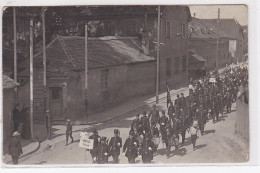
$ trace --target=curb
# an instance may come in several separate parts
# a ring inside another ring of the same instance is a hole
[[[20,156],[19,159],[23,158],[39,150],[40,148],[40,143],[38,140],[37,144],[38,142],[38,146],[36,147],[37,148],[27,153]],[[12,163],[12,160],[8,161],[4,164],[8,164]]]
[[[102,121],[97,122],[83,123],[79,123],[78,125],[78,123],[72,126],[88,125],[93,125],[105,123],[117,118],[122,117],[120,116],[125,116],[125,115],[133,113],[137,111],[137,110],[141,110],[140,111],[144,109],[146,109],[144,108],[151,104],[153,104],[157,101],[152,101],[150,102],[145,104],[137,107],[133,109],[132,110],[127,112],[113,117]],[[186,89],[188,88],[186,87],[182,89],[177,92],[181,92],[185,90]],[[165,96],[159,99],[160,100],[164,99],[168,96]],[[173,94],[170,95],[172,96],[177,95],[177,93],[173,93]],[[60,124],[52,124],[55,125],[62,125]]]

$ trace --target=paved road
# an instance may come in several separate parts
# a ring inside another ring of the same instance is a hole
[[[154,158],[153,163],[159,163],[157,164],[166,163],[210,163],[233,162],[245,162],[248,156],[248,146],[234,134],[236,113],[234,108],[232,113],[227,115],[222,120],[215,124],[213,124],[211,120],[207,123],[205,129],[207,134],[198,138],[197,143],[198,150],[194,151],[193,152],[189,137],[185,142],[184,146],[175,151],[173,150],[169,159],[164,155],[165,150],[162,145],[159,145],[158,151]],[[50,147],[45,147],[44,149],[37,152],[21,162],[20,164],[91,164],[91,157],[89,153],[85,153],[85,149],[79,148],[79,141],[65,146],[65,141],[62,141]],[[130,125],[135,116],[131,115],[125,117],[121,117],[107,123],[94,126],[99,130],[99,135],[102,136],[112,137],[114,128],[118,128],[121,133],[120,135],[124,142],[128,136]],[[120,163],[128,163],[125,156],[121,155],[120,158]],[[74,134],[74,138],[79,139],[79,133]],[[137,163],[140,164],[142,163],[140,158],[137,158]],[[165,106],[161,105],[160,108],[165,110]],[[112,163],[112,158],[109,158],[109,162]]]

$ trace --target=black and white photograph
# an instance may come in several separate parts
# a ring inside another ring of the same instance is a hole
[[[2,8],[2,120],[2,164],[9,167],[37,165],[103,165],[108,164],[113,166],[122,164],[147,165],[222,163],[248,163],[252,151],[250,147],[249,94],[249,69],[248,44],[248,6],[244,4],[222,4],[126,5],[63,5],[60,1],[61,5],[51,6],[6,6]]]

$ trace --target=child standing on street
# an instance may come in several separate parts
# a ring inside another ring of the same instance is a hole
[[[190,127],[189,132],[191,136],[191,140],[193,147],[193,151],[195,151],[196,147],[196,142],[198,135],[197,136],[198,130],[198,122],[196,120],[192,123],[194,124]]]
[[[71,139],[71,143],[75,142],[74,141],[72,135],[72,125],[69,118],[68,120],[67,118],[66,131],[66,145],[64,146],[68,145],[68,140],[69,136]]]

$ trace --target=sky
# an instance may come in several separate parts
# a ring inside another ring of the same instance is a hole
[[[224,19],[231,18],[231,19],[233,18],[237,20],[240,24],[241,25],[247,25],[248,23],[248,13],[247,6],[243,5],[195,5],[193,6],[194,5],[190,6],[190,9],[192,17],[194,17],[194,13],[196,13],[196,18],[207,19],[216,19],[218,16],[218,8],[220,8],[220,18]]]

